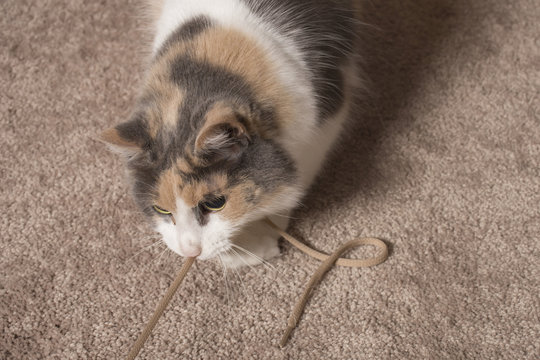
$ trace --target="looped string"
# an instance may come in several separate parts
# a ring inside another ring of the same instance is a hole
[[[323,262],[312,276],[309,281],[303,293],[297,302],[288,320],[288,325],[286,330],[280,341],[280,347],[284,347],[302,314],[312,291],[317,285],[328,270],[335,264],[342,266],[355,267],[369,267],[377,265],[385,261],[388,256],[388,249],[386,244],[381,240],[374,238],[362,238],[349,241],[345,243],[330,255],[317,251],[302,243],[281,229],[267,218],[266,222],[271,227],[291,244],[306,254]],[[343,253],[352,248],[360,245],[372,245],[378,247],[381,251],[375,257],[366,259],[353,259],[339,258]]]
[[[343,244],[340,248],[330,255],[317,251],[302,243],[281,229],[266,217],[266,223],[279,234],[294,246],[306,254],[323,262],[312,276],[309,281],[303,293],[297,302],[288,320],[288,326],[280,342],[280,347],[284,347],[302,314],[306,304],[313,289],[320,281],[326,272],[335,264],[342,266],[355,267],[369,267],[377,265],[385,261],[388,256],[388,249],[386,244],[380,240],[375,238],[364,238],[352,240]],[[159,303],[152,317],[138,338],[127,356],[127,360],[131,360],[135,359],[159,319],[189,270],[196,258],[191,257],[186,260],[181,268],[174,281],[170,286],[162,300]],[[382,250],[375,257],[366,259],[352,259],[340,258],[341,255],[349,249],[361,245],[372,245]]]

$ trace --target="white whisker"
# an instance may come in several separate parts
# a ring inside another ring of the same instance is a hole
[[[244,294],[246,293],[246,289],[245,284],[237,269],[233,268],[231,268],[234,273],[235,273],[239,280],[242,287],[243,292]],[[232,249],[229,250],[236,253],[236,250]]]
[[[276,271],[276,270],[275,266],[271,264],[262,258],[255,254],[240,246],[236,244],[231,244],[231,246],[241,251],[242,251],[249,256],[251,256],[253,257],[264,265],[268,266],[271,270]]]
[[[160,237],[157,241],[154,242],[149,245],[145,246],[141,249],[138,251],[133,255],[126,260],[125,261],[126,264],[128,262],[137,256],[138,255],[142,253],[143,251],[148,250],[161,242],[161,241]]]
[[[295,220],[299,220],[300,218],[289,216],[291,215],[286,215],[278,213],[271,213],[273,214],[269,214],[269,216],[276,216],[285,218]]]
[[[156,257],[160,257],[165,253],[168,248],[165,246],[165,249],[157,255],[154,255],[152,258],[146,265],[138,267],[135,272],[135,276],[137,276],[147,270],[155,261]],[[166,244],[162,244],[164,245]]]
[[[247,262],[244,258],[242,254],[241,254],[233,248],[229,249],[234,252],[246,266],[248,266],[251,270],[255,270],[255,267]]]
[[[159,266],[161,259],[166,252],[168,249],[169,251],[168,247],[165,247],[164,251],[160,254],[159,258],[157,259],[156,266]]]
[[[219,259],[222,266],[224,279],[225,283],[226,293],[227,300],[227,304],[229,304],[230,300],[229,293],[229,289],[228,282],[226,274],[226,268],[224,264],[223,260],[220,254],[218,253],[217,255]]]

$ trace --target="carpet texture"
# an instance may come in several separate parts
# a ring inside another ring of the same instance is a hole
[[[539,7],[536,1],[393,0],[364,2],[364,67],[370,92],[360,98],[351,126],[292,222],[289,232],[325,252],[358,235],[382,237],[392,248],[388,262],[370,269],[334,268],[315,292],[286,349],[276,347],[291,307],[318,263],[286,245],[281,257],[270,262],[276,268],[262,266],[227,272],[227,282],[218,263],[197,262],[140,355],[140,359],[534,359],[540,358],[540,176],[540,49]],[[120,160],[95,140],[96,133],[129,117],[142,75],[146,43],[135,1],[7,0],[0,2],[0,127],[1,260],[0,293],[1,316],[0,359],[116,359],[125,356],[182,262],[156,241],[156,236],[147,227],[127,192]],[[371,250],[354,250],[348,256],[363,256]]]

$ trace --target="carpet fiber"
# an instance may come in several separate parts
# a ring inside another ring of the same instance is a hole
[[[317,263],[285,244],[282,256],[263,266],[227,272],[226,281],[221,266],[212,262],[197,262],[142,351],[140,359],[538,359],[540,355],[540,241],[540,78],[539,7],[537,1],[365,0],[364,65],[369,90],[358,103],[351,125],[288,230],[320,250],[329,251],[356,235],[381,237],[392,247],[388,262],[370,269],[334,268],[315,292],[286,349],[276,347],[290,310]],[[129,117],[142,75],[147,42],[142,34],[143,22],[133,1],[8,0],[0,2],[0,162],[1,239],[0,294],[1,316],[0,355],[1,359],[118,359],[125,355],[181,265],[181,259],[164,248],[145,224],[127,192],[120,160],[94,139],[100,131]],[[370,250],[354,250],[349,256],[368,255]]]

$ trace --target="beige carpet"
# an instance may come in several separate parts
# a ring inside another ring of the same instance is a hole
[[[376,235],[392,245],[391,257],[381,266],[364,270],[335,268],[316,291],[288,346],[282,350],[276,346],[290,309],[317,263],[285,245],[283,257],[271,261],[276,270],[262,266],[227,273],[227,286],[219,264],[197,262],[141,354],[140,359],[534,359],[540,358],[540,118],[540,47],[539,8],[537,1],[366,0],[365,55],[364,67],[371,81],[371,95],[360,102],[352,127],[293,221],[290,231],[325,252],[356,235]],[[1,240],[0,293],[1,316],[0,359],[122,359],[182,262],[160,245],[147,247],[154,241],[126,191],[120,160],[91,138],[101,130],[128,117],[142,73],[144,45],[134,1],[8,0],[0,1],[0,148]]]

